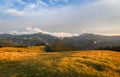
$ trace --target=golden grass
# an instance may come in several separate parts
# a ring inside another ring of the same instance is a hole
[[[72,65],[70,64],[74,63],[71,67],[72,69],[73,65],[75,69],[77,69],[77,72],[81,73],[82,72],[87,73],[85,74],[89,76],[90,75],[92,77],[92,76],[97,77],[120,77],[120,54],[119,52],[111,51],[104,51],[92,50],[90,51],[83,51],[73,54],[68,58],[69,57],[62,58],[61,62],[65,63],[63,62],[65,62],[69,65]],[[76,64],[80,66],[82,68],[78,69],[77,68],[78,67],[75,67]],[[64,64],[59,64],[62,65]]]
[[[0,48],[0,52],[4,52],[2,51],[7,52],[43,52],[44,50],[44,46],[34,46],[30,47],[24,48],[15,47],[17,48],[13,47],[8,47]]]
[[[44,51],[44,46],[37,46],[39,47],[35,46],[37,47],[34,46],[33,47],[23,48],[16,48],[10,47],[0,48],[0,60],[12,61],[23,60],[27,59],[28,58],[36,56],[35,55],[39,53],[43,53]]]
[[[20,48],[14,48],[10,47],[2,48],[0,50],[0,77],[120,77],[120,52],[110,51],[104,50],[106,51],[96,50],[77,51],[58,52],[52,52],[50,53],[44,52],[44,47],[42,46],[43,47],[37,46],[39,47]]]

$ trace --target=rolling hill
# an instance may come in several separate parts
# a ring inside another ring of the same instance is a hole
[[[16,48],[10,47],[0,48],[0,76],[3,77],[120,77],[120,54],[119,52],[104,50],[94,50],[78,51],[60,52],[48,52],[50,53],[44,52],[44,46],[40,47],[41,46],[33,46],[35,47],[21,48]]]

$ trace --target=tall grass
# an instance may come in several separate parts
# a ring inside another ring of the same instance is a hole
[[[88,51],[77,51],[61,52],[57,52],[47,53],[43,51],[44,47],[31,47],[29,48],[6,48],[0,49],[0,77],[120,77],[120,54],[119,52],[107,51],[100,51],[96,50]],[[21,52],[17,52],[17,50],[21,50]],[[10,50],[11,51],[6,51],[6,49]]]

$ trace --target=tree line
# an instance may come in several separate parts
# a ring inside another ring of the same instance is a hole
[[[111,50],[120,52],[120,46],[114,46],[112,47],[102,47],[99,49],[104,50]]]

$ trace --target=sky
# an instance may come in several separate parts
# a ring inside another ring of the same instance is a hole
[[[71,36],[71,32],[74,35],[76,35],[80,33],[95,33],[102,34],[115,35],[119,35],[120,33],[120,0],[0,0],[0,33],[18,33],[25,34],[23,33],[41,32],[49,34],[53,33],[55,35],[60,36],[65,35]]]

